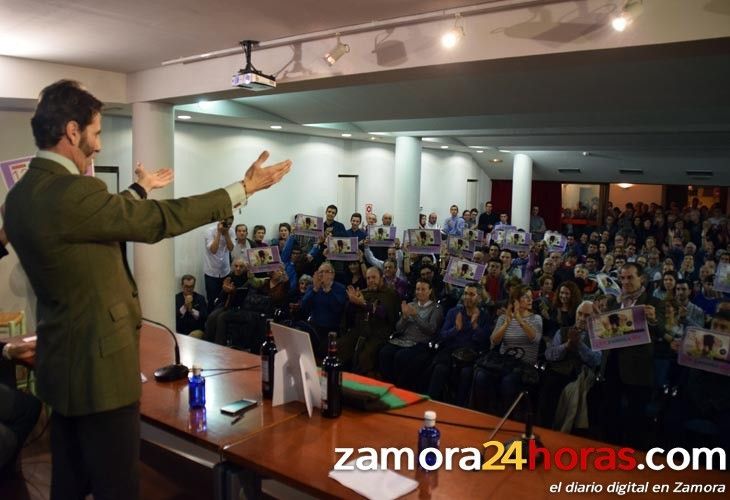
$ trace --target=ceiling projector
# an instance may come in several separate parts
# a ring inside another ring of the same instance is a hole
[[[252,47],[260,42],[248,40],[240,41],[246,58],[246,67],[240,70],[237,74],[233,75],[231,82],[233,86],[243,88],[254,91],[262,91],[272,89],[276,87],[276,78],[272,75],[266,75],[254,67],[251,62],[251,55]]]

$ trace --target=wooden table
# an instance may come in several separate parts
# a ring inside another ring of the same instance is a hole
[[[224,446],[240,441],[271,426],[299,415],[305,408],[302,403],[294,403],[273,407],[268,402],[248,411],[238,423],[231,425],[232,417],[220,414],[220,407],[242,398],[262,400],[261,385],[260,357],[183,335],[176,335],[180,347],[181,363],[190,367],[194,364],[201,366],[206,380],[206,397],[205,426],[201,425],[203,417],[199,411],[191,412],[188,406],[188,386],[187,379],[171,382],[156,382],[153,375],[155,369],[173,362],[174,354],[173,342],[168,332],[146,324],[142,328],[140,340],[140,358],[141,370],[148,380],[143,386],[141,401],[141,417],[143,422],[216,453],[220,452]],[[204,371],[218,368],[249,368],[242,371],[222,372]]]
[[[360,498],[356,493],[327,476],[340,456],[334,452],[336,447],[411,448],[417,451],[417,433],[422,424],[423,411],[434,409],[438,415],[437,424],[441,432],[441,447],[473,447],[481,449],[491,431],[458,426],[447,422],[480,427],[493,427],[499,420],[495,417],[435,402],[428,401],[389,413],[368,413],[345,409],[339,419],[325,419],[316,414],[311,420],[304,415],[282,422],[243,441],[225,448],[222,456],[230,462],[277,480],[320,498]],[[441,470],[430,473],[403,470],[399,473],[419,481],[419,488],[407,498],[444,498],[453,499],[492,498],[527,499],[568,497],[564,490],[571,482],[590,483],[594,481],[603,485],[603,492],[589,498],[617,498],[606,490],[613,481],[656,484],[665,482],[673,489],[675,481],[725,484],[727,490],[730,486],[730,478],[724,472],[688,471],[683,472],[627,471],[598,472],[592,469],[586,471],[536,470],[514,470],[509,467],[503,471],[483,471]],[[580,448],[608,446],[597,442],[543,429],[537,429],[545,447],[552,451],[565,446]],[[494,439],[501,441],[512,439],[519,434],[502,430]],[[504,429],[517,430],[522,428],[522,424],[507,421]],[[562,494],[550,493],[550,486],[562,482]],[[704,494],[702,498],[713,496]]]

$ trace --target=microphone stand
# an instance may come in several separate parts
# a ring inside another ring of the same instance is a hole
[[[525,431],[520,438],[510,440],[505,442],[505,448],[509,448],[515,441],[521,442],[522,452],[522,457],[525,458],[529,455],[529,444],[532,439],[537,447],[544,447],[538,436],[533,433],[533,419],[532,404],[528,390],[523,390],[518,395],[491,434],[488,438],[487,442],[491,441],[501,428],[523,398],[526,400],[527,408],[525,426]],[[536,454],[535,462],[540,463],[543,458],[542,454]]]
[[[186,366],[180,363],[180,353],[178,344],[175,333],[164,324],[145,318],[141,318],[145,321],[160,327],[167,331],[173,337],[174,345],[175,363],[158,368],[154,373],[155,380],[162,382],[169,382],[183,379],[187,377],[190,369]]]

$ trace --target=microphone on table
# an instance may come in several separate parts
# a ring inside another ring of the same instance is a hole
[[[510,440],[504,443],[507,450],[515,441],[521,442],[522,452],[522,457],[528,457],[529,453],[529,444],[532,439],[537,447],[542,448],[543,444],[540,440],[538,436],[533,433],[533,417],[532,404],[528,390],[522,390],[515,399],[512,404],[493,431],[487,440],[487,442],[491,441],[501,428],[523,398],[526,400],[526,408],[525,431],[520,438]],[[541,462],[543,458],[542,454],[537,453],[535,459],[536,464]]]
[[[169,382],[183,379],[187,377],[190,369],[186,366],[180,363],[180,355],[179,346],[174,332],[165,325],[159,322],[145,318],[141,318],[145,321],[160,327],[167,331],[172,336],[174,343],[175,364],[173,364],[164,366],[154,371],[155,380],[162,382]]]

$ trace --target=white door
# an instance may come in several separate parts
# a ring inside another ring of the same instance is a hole
[[[467,179],[466,200],[465,205],[461,210],[470,210],[474,208],[480,209],[479,205],[477,201],[478,181],[477,179]]]
[[[351,214],[358,211],[357,194],[357,184],[358,176],[354,175],[338,175],[338,186],[337,203],[338,211],[337,220],[344,224],[346,228],[350,227],[349,221]]]

